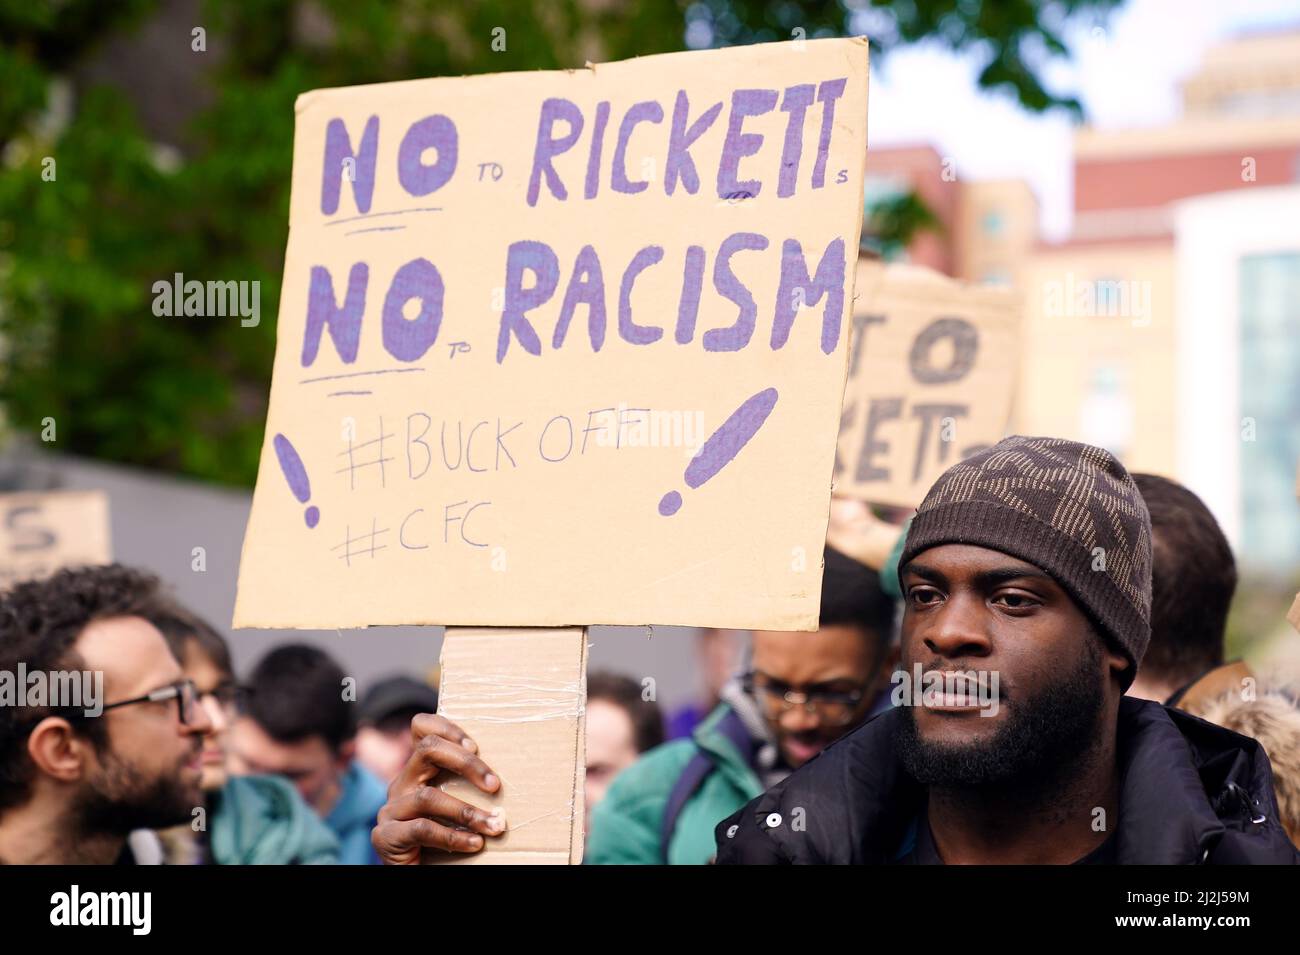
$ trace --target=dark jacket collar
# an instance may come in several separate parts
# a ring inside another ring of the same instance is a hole
[[[1166,708],[1156,703],[1125,697],[1121,702],[1117,725],[1118,756],[1121,785],[1117,831],[1117,851],[1119,864],[1195,864],[1203,861],[1206,850],[1216,843],[1225,830],[1208,797],[1198,769],[1198,757]],[[1246,753],[1225,729],[1217,748],[1224,752]],[[1247,759],[1242,766],[1242,779],[1254,774]],[[1257,750],[1257,745],[1243,736],[1236,739]],[[1267,791],[1270,799],[1274,798],[1270,779]]]
[[[1116,834],[1117,861],[1123,864],[1181,864],[1219,861],[1294,862],[1297,856],[1280,826],[1268,760],[1256,741],[1155,703],[1125,697],[1117,719],[1117,757],[1120,763],[1121,787]],[[719,826],[721,850],[725,840],[734,843],[738,858],[763,858],[764,852],[775,849],[784,862],[892,862],[924,802],[924,789],[904,770],[895,752],[894,735],[902,710],[893,710],[876,717],[832,745],[805,766]],[[745,841],[776,842],[766,850],[748,853]],[[791,824],[797,811],[807,824],[800,829]],[[725,837],[732,824],[739,824],[734,836]]]

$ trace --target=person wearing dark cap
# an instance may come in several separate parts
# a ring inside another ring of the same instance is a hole
[[[420,713],[436,713],[438,702],[438,692],[425,683],[407,676],[398,675],[377,682],[363,695],[359,707],[356,741],[356,760],[386,784],[396,778],[411,757],[413,744],[410,728],[412,719]]]
[[[1268,758],[1255,741],[1150,701],[1126,697],[1150,638],[1151,532],[1148,511],[1131,476],[1108,451],[1064,439],[1016,436],[954,465],[930,488],[908,531],[898,571],[905,600],[901,639],[902,670],[893,691],[897,706],[867,722],[723,821],[715,829],[719,864],[867,863],[888,864],[1295,863],[1299,856],[1281,827]]]

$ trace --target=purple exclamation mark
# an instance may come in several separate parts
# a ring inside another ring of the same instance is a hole
[[[685,483],[692,488],[697,488],[714,476],[737,455],[763,425],[776,404],[778,393],[775,388],[769,388],[750,397],[711,435],[692,459],[684,474]],[[673,490],[664,495],[658,505],[659,514],[670,517],[679,510],[682,500],[680,492]]]
[[[294,495],[300,502],[305,503],[309,500],[311,493],[309,480],[301,458],[289,440],[282,434],[276,434],[273,443],[282,470]],[[307,507],[304,517],[308,528],[314,528],[317,524],[321,514],[315,505]]]

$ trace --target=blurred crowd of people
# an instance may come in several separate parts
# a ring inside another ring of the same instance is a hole
[[[1294,862],[1300,833],[1300,710],[1294,686],[1224,656],[1224,630],[1237,579],[1232,552],[1211,513],[1193,493],[1167,478],[1129,473],[1104,451],[1062,440],[1011,438],[948,471],[911,520],[890,525],[859,502],[833,501],[817,631],[702,631],[695,645],[703,694],[695,703],[664,714],[634,676],[591,672],[586,708],[586,862],[660,864],[727,862]],[[499,815],[468,806],[437,788],[450,775],[463,775],[489,793],[502,785],[460,728],[437,715],[437,691],[422,680],[398,675],[350,695],[344,669],[324,651],[307,645],[279,645],[240,678],[221,632],[177,603],[147,572],[113,565],[71,569],[18,585],[0,597],[0,671],[103,671],[106,702],[101,716],[52,700],[0,708],[0,860],[6,863],[273,864],[416,862],[445,851],[476,851],[505,829]],[[969,677],[1005,711],[988,721],[961,698],[900,707],[896,688],[915,673],[997,673],[1001,681]]]
[[[266,653],[241,683],[236,677],[227,642],[215,628],[172,600],[150,574],[118,565],[63,570],[49,579],[21,585],[4,597],[0,669],[12,668],[103,671],[107,705],[98,719],[58,702],[0,709],[0,859],[6,863],[363,864],[379,862],[369,838],[390,780],[411,755],[411,717],[437,708],[436,690],[407,676],[376,683],[359,701],[349,696],[343,668],[324,651],[305,645],[284,645]]]

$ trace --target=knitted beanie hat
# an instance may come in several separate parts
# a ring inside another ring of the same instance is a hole
[[[1132,662],[1124,677],[1130,684],[1149,643],[1152,576],[1151,524],[1148,510],[1132,478],[1115,457],[1103,449],[1064,439],[1012,436],[955,464],[939,477],[922,502],[908,532],[899,568],[926,549],[953,542],[987,547],[1033,564],[1052,576],[1100,627],[1104,636]]]

